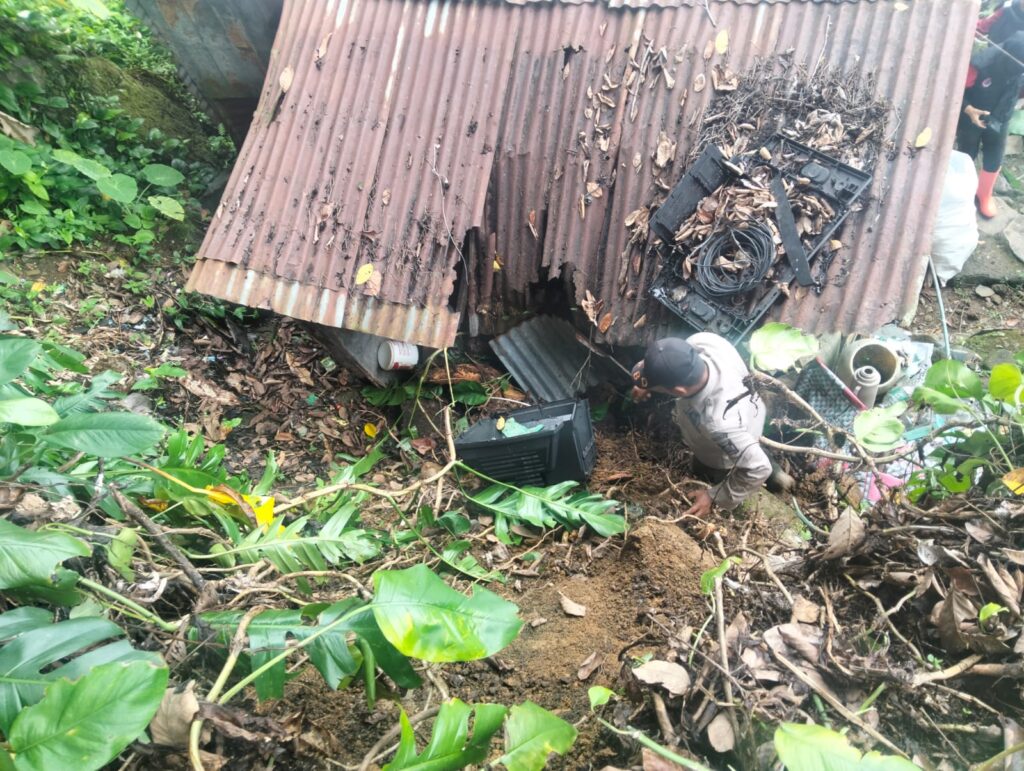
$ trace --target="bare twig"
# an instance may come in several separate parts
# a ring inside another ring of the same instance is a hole
[[[678,742],[678,737],[672,725],[663,699],[659,693],[652,693],[652,699],[656,717],[664,739],[665,743],[671,746],[676,746]]]
[[[179,566],[197,591],[201,593],[207,584],[191,562],[165,535],[160,527],[137,506],[122,494],[115,485],[107,485],[118,505],[130,519],[136,522],[149,532],[161,547]]]
[[[365,755],[362,761],[358,767],[358,771],[366,771],[383,751],[399,734],[402,726],[396,725],[383,734]],[[423,710],[409,717],[410,724],[415,725],[438,714],[441,706],[434,706]]]
[[[972,668],[984,658],[981,654],[972,654],[954,665],[940,671],[925,672],[916,674],[911,682],[914,687],[927,683],[956,678]]]
[[[724,672],[730,672],[728,656],[728,647],[724,617],[724,601],[722,585],[722,577],[718,576],[715,580],[714,590],[715,594],[715,608],[717,623],[721,663]],[[734,697],[731,680],[726,677],[723,681],[723,686],[728,707],[728,716],[734,735],[738,739],[740,735],[738,723],[735,713]]]
[[[750,554],[760,560],[765,572],[772,581],[782,593],[791,607],[794,605],[794,600],[791,594],[772,569],[766,556],[755,550],[745,547],[739,547],[740,551]]]

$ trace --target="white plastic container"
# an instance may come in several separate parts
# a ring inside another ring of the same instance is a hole
[[[378,362],[381,369],[389,371],[396,370],[411,369],[417,365],[419,356],[418,348],[415,344],[399,341],[385,341],[378,347]]]

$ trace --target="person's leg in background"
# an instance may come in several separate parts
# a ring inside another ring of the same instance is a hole
[[[1009,129],[1009,120],[1002,122],[997,131],[992,128],[985,129],[980,132],[982,153],[982,169],[979,173],[979,182],[977,194],[977,205],[980,215],[987,220],[996,216],[998,211],[993,198],[994,191],[1001,167],[1005,151]]]
[[[977,158],[981,148],[982,133],[983,129],[973,124],[966,115],[961,114],[957,128],[956,141],[957,150],[966,154],[973,159]]]

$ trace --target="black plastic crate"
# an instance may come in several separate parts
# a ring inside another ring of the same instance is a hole
[[[694,331],[714,332],[736,343],[746,337],[783,294],[778,285],[790,285],[796,273],[786,259],[777,263],[774,286],[765,286],[763,291],[726,298],[713,297],[693,281],[684,281],[676,269],[684,254],[672,244],[672,234],[697,208],[703,198],[718,189],[708,187],[716,182],[720,185],[730,181],[734,164],[726,166],[718,149],[710,145],[668,195],[667,204],[674,199],[685,204],[667,208],[663,216],[660,209],[651,220],[652,230],[657,219],[660,225],[655,234],[662,238],[661,255],[663,266],[649,290],[650,295],[685,322]],[[763,161],[756,153],[745,162],[749,169],[767,164],[791,180],[800,179],[803,186],[828,200],[834,211],[834,217],[805,250],[806,259],[813,263],[870,185],[872,178],[869,173],[851,167],[826,154],[780,135],[774,135],[764,144],[780,163]],[[733,158],[736,164],[744,163],[742,158]]]
[[[596,458],[596,447],[588,400],[560,401],[510,412],[507,416],[528,427],[541,422],[548,424],[541,431],[508,438],[496,429],[496,419],[482,419],[454,440],[457,456],[468,466],[491,478],[519,486],[529,485],[546,486],[569,480],[584,481],[593,469]]]

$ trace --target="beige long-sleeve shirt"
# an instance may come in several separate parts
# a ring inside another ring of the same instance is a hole
[[[730,402],[748,390],[742,381],[750,374],[738,352],[726,339],[711,333],[697,333],[686,340],[698,350],[709,371],[708,382],[700,392],[692,397],[677,397],[673,416],[681,431],[685,442],[701,462],[710,467],[728,471],[724,480],[709,490],[714,504],[730,510],[758,490],[771,473],[771,464],[760,443],[765,417],[764,404],[757,395],[746,395],[730,406]]]

